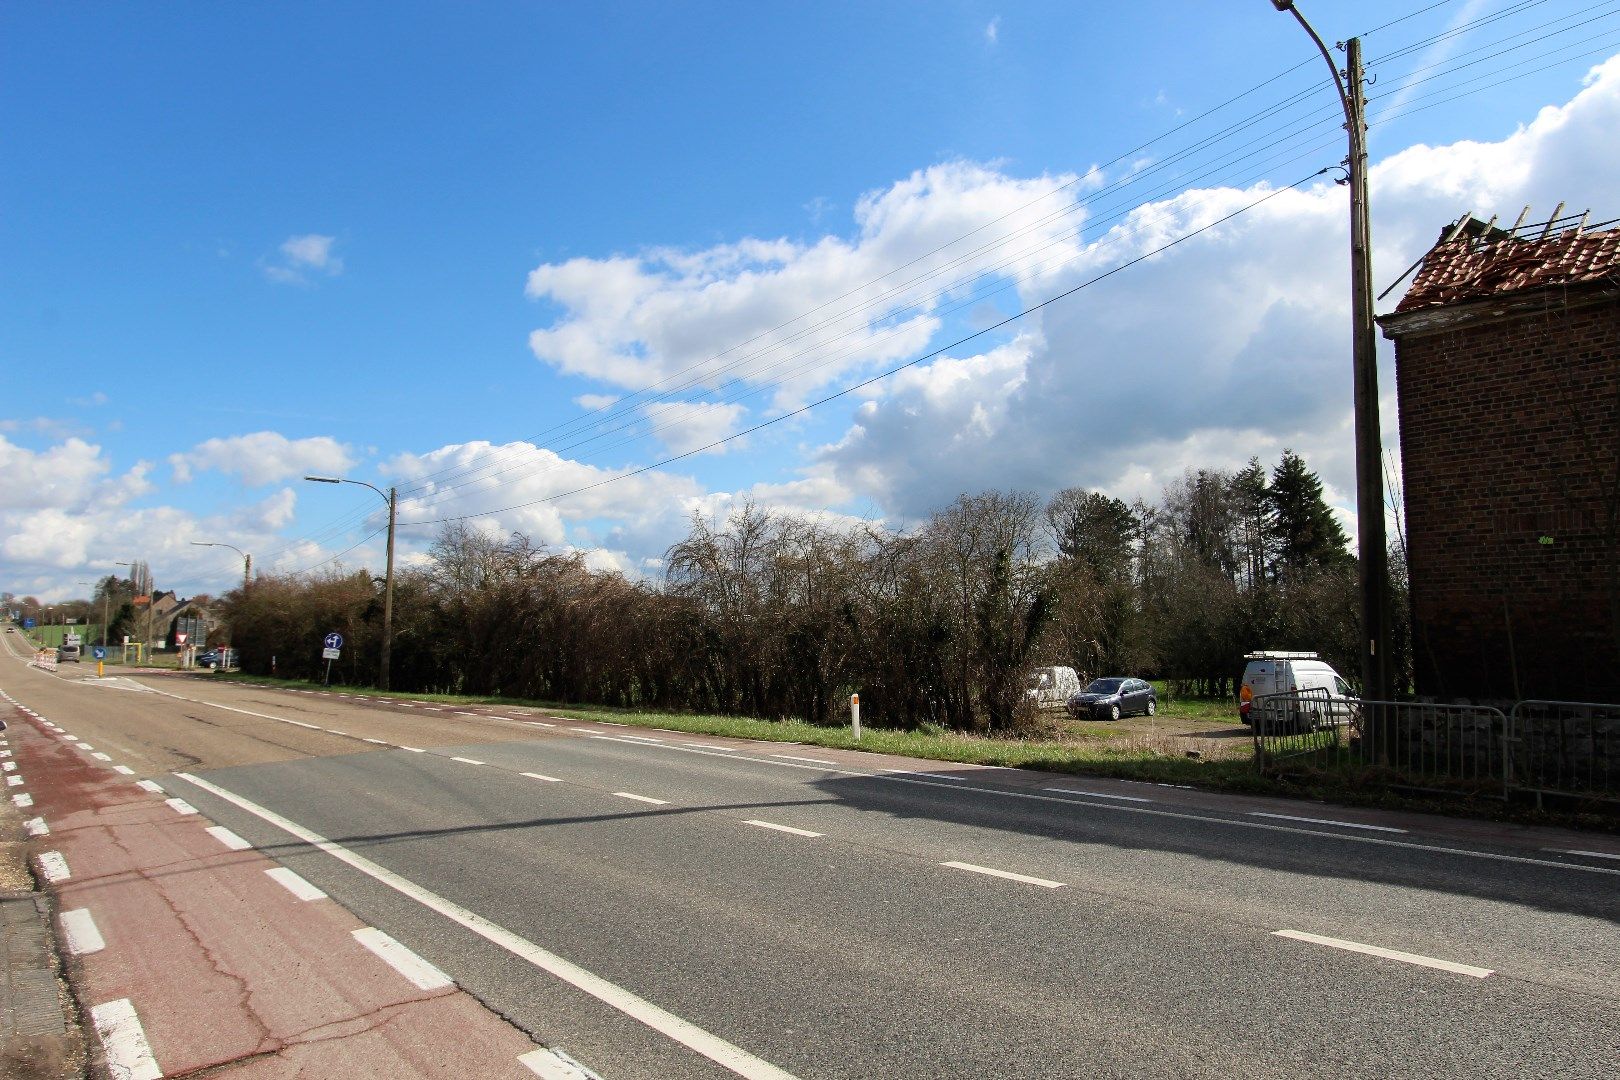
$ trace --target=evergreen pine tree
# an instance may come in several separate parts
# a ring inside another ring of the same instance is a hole
[[[1285,449],[1281,460],[1273,472],[1267,497],[1271,508],[1271,530],[1278,566],[1284,572],[1343,565],[1351,561],[1347,535],[1323,497],[1321,481],[1291,449]]]

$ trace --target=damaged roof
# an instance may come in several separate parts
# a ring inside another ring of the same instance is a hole
[[[1453,304],[1539,288],[1608,281],[1620,283],[1620,228],[1589,232],[1580,226],[1549,236],[1524,238],[1502,229],[1465,230],[1460,226],[1427,253],[1415,281],[1395,310],[1399,313]]]

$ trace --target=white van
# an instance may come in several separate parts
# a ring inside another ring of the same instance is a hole
[[[1259,651],[1245,655],[1246,665],[1239,694],[1240,717],[1245,724],[1254,724],[1252,713],[1255,701],[1268,695],[1314,691],[1304,698],[1301,706],[1310,716],[1310,728],[1349,717],[1352,711],[1345,700],[1352,696],[1346,681],[1314,652]],[[1325,699],[1325,705],[1312,707],[1317,698]]]
[[[1082,687],[1075,669],[1064,666],[1037,667],[1030,672],[1025,695],[1038,709],[1065,708],[1070,698],[1081,691]]]

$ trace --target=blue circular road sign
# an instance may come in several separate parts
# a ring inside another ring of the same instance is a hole
[[[343,642],[343,637],[339,634],[334,632],[327,635],[324,640],[324,647],[332,649],[341,649]]]

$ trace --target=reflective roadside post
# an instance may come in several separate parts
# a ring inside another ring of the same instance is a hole
[[[862,734],[860,715],[860,703],[858,693],[851,695],[851,716],[853,737],[856,741],[860,741]]]

